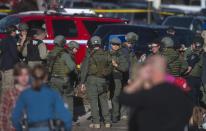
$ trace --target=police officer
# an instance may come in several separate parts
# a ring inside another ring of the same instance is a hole
[[[184,71],[187,68],[182,65],[184,65],[179,56],[178,52],[175,51],[174,46],[174,40],[172,38],[168,37],[163,37],[161,41],[162,45],[163,45],[163,49],[161,54],[165,57],[166,57],[167,63],[167,67],[168,65],[167,69],[168,73],[169,73],[174,76],[181,76],[181,75]]]
[[[199,102],[200,92],[201,80],[201,76],[203,64],[202,59],[202,49],[204,41],[201,37],[195,37],[192,44],[192,54],[188,56],[187,60],[188,64],[188,68],[185,74],[188,74],[187,81],[188,79],[188,83],[192,88],[192,90],[191,95],[193,100],[195,104],[198,104]]]
[[[0,68],[2,72],[2,88],[10,88],[14,86],[13,69],[15,65],[19,60],[17,47],[16,44],[17,43],[16,36],[16,30],[17,30],[16,26],[12,25],[7,28],[7,30],[8,36],[1,41],[1,52],[2,50],[1,59]]]
[[[128,72],[128,62],[125,56],[121,50],[121,40],[118,38],[114,38],[110,40],[110,42],[112,49],[111,53],[112,59],[113,70],[112,75],[113,80],[114,84],[114,88],[112,100],[112,121],[113,123],[117,123],[119,121],[120,117],[120,105],[118,101],[119,96],[121,92],[122,88],[123,72],[124,74],[127,70]]]
[[[179,40],[176,35],[176,32],[174,27],[170,26],[170,28],[169,26],[166,32],[166,36],[163,37],[168,37],[172,38],[175,44],[179,44]]]
[[[18,38],[18,42],[17,43],[19,51],[21,51],[21,49],[24,45],[27,40],[29,27],[26,23],[20,23],[18,26],[19,33]]]
[[[91,128],[100,128],[100,117],[99,113],[100,109],[98,109],[98,102],[100,106],[102,114],[104,118],[105,127],[110,129],[111,125],[110,120],[110,116],[108,104],[108,98],[107,94],[108,86],[107,77],[111,74],[112,70],[112,62],[110,54],[102,49],[101,42],[101,38],[97,36],[95,36],[91,38],[90,43],[91,43],[90,50],[91,50],[89,56],[87,57],[88,61],[84,71],[85,71],[87,75],[85,77],[87,78],[81,78],[85,80],[85,85],[90,103],[91,107],[91,109],[92,123],[88,126]]]
[[[137,58],[135,53],[133,49],[133,48],[137,42],[139,38],[139,37],[136,33],[132,32],[130,32],[126,34],[125,38],[126,42],[124,42],[122,47],[121,49],[123,53],[123,55],[124,53],[127,60],[128,60],[130,70],[137,62]],[[132,72],[128,73],[131,74],[131,73]]]
[[[69,46],[69,49],[64,49],[65,43],[66,45],[66,40],[64,36],[58,35],[60,36],[56,36],[54,40],[55,46],[53,50],[49,53],[48,58],[50,70],[50,75],[51,79],[50,81],[51,85],[60,91],[66,100],[70,111],[73,112],[73,97],[74,89],[72,83],[75,83],[72,81],[76,71],[76,66],[74,58],[74,55],[79,47],[78,43],[71,41],[68,46]]]
[[[138,61],[135,53],[133,49],[139,38],[139,37],[136,33],[132,32],[130,32],[126,34],[125,37],[126,42],[123,43],[121,50],[125,56],[129,64],[129,69],[128,71],[124,73],[123,78],[123,84],[125,85],[131,82],[134,75],[133,71],[136,66]],[[127,119],[128,117],[128,110],[127,108],[123,106],[121,109],[121,119]]]
[[[48,53],[47,48],[43,41],[44,40],[46,36],[46,32],[42,29],[36,29],[32,39],[25,43],[26,44],[23,48],[22,53],[23,56],[27,58],[28,64],[31,68],[38,64],[42,64],[42,63],[46,58]]]

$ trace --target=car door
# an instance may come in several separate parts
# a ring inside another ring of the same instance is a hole
[[[203,22],[202,21],[198,19],[194,19],[192,23],[192,28],[191,26],[192,31],[197,32],[198,31],[202,31],[203,26]]]

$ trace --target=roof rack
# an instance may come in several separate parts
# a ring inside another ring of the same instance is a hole
[[[79,14],[92,15],[96,15],[95,11],[94,11],[90,9],[74,9],[68,8],[64,8],[64,11],[66,12],[62,12],[60,13],[72,15],[75,14]]]
[[[96,16],[96,14],[93,10],[87,9],[76,9],[64,8],[58,11],[53,10],[39,11],[34,11],[20,12],[19,14],[25,15],[32,14],[45,14],[50,15],[54,14],[59,15],[71,15],[86,16]]]

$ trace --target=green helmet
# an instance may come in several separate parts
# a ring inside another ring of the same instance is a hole
[[[90,41],[91,43],[91,45],[101,45],[101,38],[98,36],[93,36]]]
[[[168,48],[174,47],[174,42],[172,38],[170,37],[163,37],[161,40],[161,42],[163,46],[163,47]]]
[[[29,30],[29,26],[25,23],[20,23],[18,27],[18,28],[20,31],[25,30]]]
[[[71,41],[68,43],[68,47],[71,49],[75,48],[78,49],[79,48],[79,44],[75,41]]]
[[[110,44],[114,44],[121,45],[122,42],[121,41],[118,37],[114,37],[116,38],[112,38],[109,42]]]
[[[138,41],[139,37],[136,33],[132,32],[130,32],[126,34],[125,39],[128,43],[129,42],[134,43]]]
[[[64,36],[61,35],[57,35],[59,36],[56,36],[54,40],[54,44],[56,44],[63,47],[66,43],[66,40]]]

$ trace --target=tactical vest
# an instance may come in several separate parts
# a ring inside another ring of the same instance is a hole
[[[120,50],[116,51],[110,53],[111,55],[112,60],[115,60],[119,66],[120,62],[120,57],[122,54],[121,55],[122,51]],[[112,74],[113,78],[116,79],[122,79],[123,77],[123,72],[120,71],[113,67]]]
[[[63,77],[67,77],[69,73],[70,72],[68,67],[67,66],[65,62],[66,61],[62,59],[62,55],[67,52],[63,51],[62,51],[57,54],[58,55],[55,61],[54,60],[52,75],[54,76]]]
[[[191,76],[200,77],[201,77],[202,73],[202,65],[203,67],[202,63],[203,65],[202,60],[203,60],[202,56],[203,58],[202,54],[199,54],[199,58],[198,61],[193,68],[189,75]]]
[[[168,48],[166,51],[163,51],[162,55],[166,57],[167,61],[167,72],[174,76],[179,76],[181,75],[181,71],[182,63],[179,56],[177,52],[173,49]]]
[[[40,40],[31,40],[27,46],[27,60],[30,61],[41,61],[40,52],[39,51],[39,47],[38,49],[39,44],[44,43]]]
[[[88,71],[88,75],[93,75],[95,76],[104,78],[111,74],[112,70],[111,62],[109,53],[105,51],[101,50],[97,50],[92,54],[90,55],[89,62]]]

